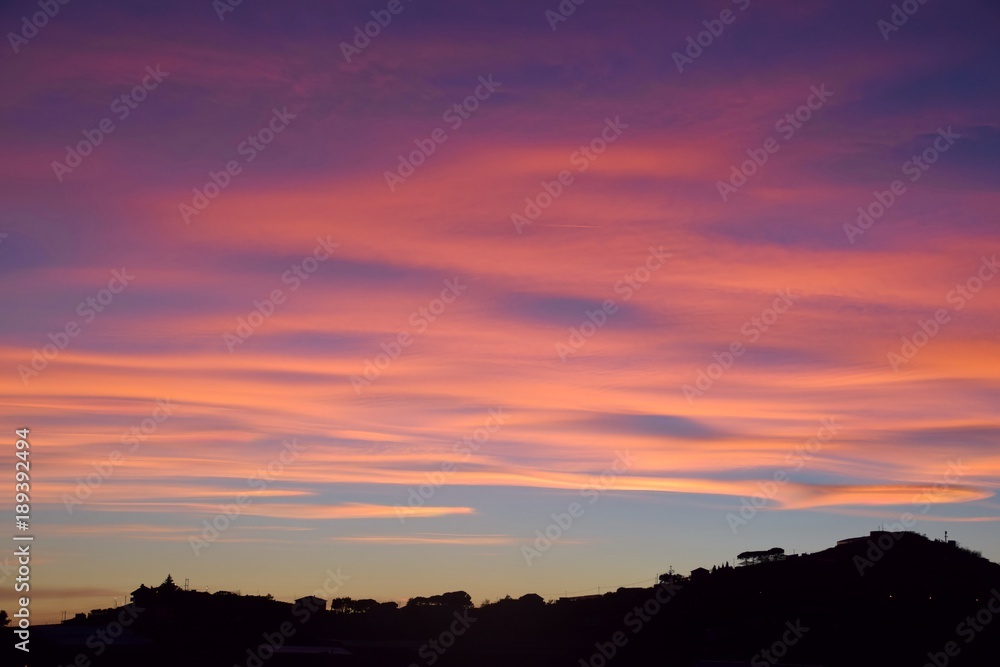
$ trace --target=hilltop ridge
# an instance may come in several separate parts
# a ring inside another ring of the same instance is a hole
[[[919,533],[874,531],[868,536],[845,539],[819,552],[788,556],[779,548],[741,554],[747,564],[698,568],[688,576],[667,573],[656,587],[618,589],[604,594],[545,601],[534,593],[475,606],[464,590],[412,599],[405,605],[347,598],[328,600],[312,595],[290,603],[263,596],[181,590],[170,578],[158,587],[136,589],[132,604],[79,616],[62,625],[39,628],[37,653],[52,661],[37,664],[78,664],[79,655],[92,656],[101,648],[101,665],[163,664],[288,665],[508,665],[512,660],[524,665],[593,667],[658,664],[688,667],[718,661],[755,667],[773,664],[843,665],[930,664],[941,667],[961,656],[960,665],[994,665],[1000,645],[1000,566],[953,542],[931,540]],[[117,638],[107,642],[108,630],[117,626]]]

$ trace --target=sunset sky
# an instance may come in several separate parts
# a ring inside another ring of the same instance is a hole
[[[1000,6],[986,0],[909,2],[896,16],[891,2],[625,2],[540,0],[480,3],[395,0],[391,2],[70,2],[32,25],[38,2],[3,3],[0,254],[3,510],[14,535],[14,429],[31,428],[34,622],[123,602],[127,591],[172,577],[197,589],[270,593],[285,601],[311,593],[336,569],[349,578],[336,595],[398,601],[462,588],[476,600],[536,592],[548,598],[643,582],[672,567],[682,572],[774,546],[806,553],[912,516],[912,530],[954,540],[1000,562],[1000,263],[1000,41]],[[0,555],[0,609],[14,604],[11,548]]]

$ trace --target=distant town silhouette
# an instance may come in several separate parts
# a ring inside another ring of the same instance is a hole
[[[248,667],[296,665],[496,666],[513,664],[546,666],[665,665],[708,667],[714,665],[917,665],[996,665],[1000,650],[1000,566],[953,541],[933,540],[914,532],[873,531],[870,535],[845,539],[819,553],[787,555],[781,547],[740,553],[737,562],[696,568],[687,577],[670,571],[654,586],[548,600],[534,593],[475,604],[463,590],[409,599],[406,604],[340,597],[329,600],[310,594],[288,603],[263,595],[183,590],[169,574],[158,586],[139,585],[126,606],[81,613],[59,625],[36,626],[28,665],[88,667],[92,665],[240,665]],[[24,664],[24,655],[13,655],[13,633],[3,648],[12,657],[3,664]]]

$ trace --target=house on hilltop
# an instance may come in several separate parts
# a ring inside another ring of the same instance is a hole
[[[322,610],[327,610],[327,602],[325,599],[310,595],[295,600],[295,604],[298,606],[304,606],[313,611]]]
[[[690,581],[695,582],[703,581],[711,576],[710,571],[703,567],[698,567],[691,571],[690,576]]]

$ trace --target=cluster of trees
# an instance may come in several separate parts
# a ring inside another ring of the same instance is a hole
[[[381,603],[373,599],[354,599],[349,597],[333,598],[330,604],[330,610],[336,613],[347,614],[363,614],[376,611],[393,611],[398,609],[399,605],[395,602],[387,602]],[[470,595],[464,591],[455,591],[433,596],[410,598],[405,607],[411,609],[421,607],[465,608],[474,606]],[[545,605],[545,600],[540,595],[529,593],[515,599],[509,596],[499,599],[494,602],[484,601],[483,606],[501,607],[518,606],[541,607]]]
[[[373,599],[355,599],[348,597],[342,597],[331,600],[330,608],[333,612],[345,614],[363,614],[375,611],[392,611],[398,609],[399,605],[393,601],[381,603]],[[405,607],[410,609],[420,607],[439,607],[459,609],[474,606],[470,595],[464,591],[454,591],[428,597],[415,597],[408,600]]]
[[[406,607],[435,606],[458,608],[465,608],[474,606],[470,595],[464,591],[454,591],[428,597],[415,597],[408,600]]]
[[[516,599],[508,595],[491,603],[488,599],[482,604],[482,608],[491,607],[498,609],[516,608],[521,609],[527,607],[532,608],[544,607],[546,603],[544,599],[540,595],[532,593],[528,593]]]
[[[356,600],[349,597],[331,599],[331,611],[339,613],[353,614],[366,613],[378,610],[389,611],[398,609],[398,604],[395,602],[389,602],[381,603],[373,599],[362,599]]]
[[[748,551],[738,554],[737,557],[741,562],[742,565],[748,565],[781,560],[785,559],[785,552],[783,548],[775,547],[765,551]]]

